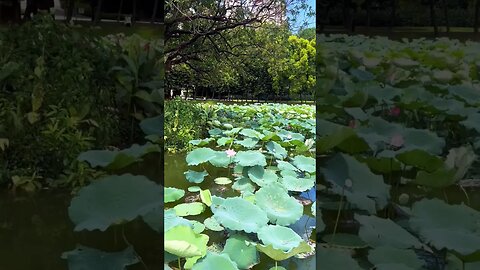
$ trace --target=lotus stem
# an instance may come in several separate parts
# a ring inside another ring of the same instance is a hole
[[[279,269],[278,268],[278,263],[279,262],[275,261],[275,270]]]
[[[335,236],[339,220],[341,211],[343,207],[343,200],[345,187],[342,187],[342,193],[340,201],[340,204],[338,210],[335,224],[333,233],[332,240],[332,242]]]
[[[467,199],[467,205],[470,205],[470,199],[467,192],[466,191],[462,185],[459,185],[460,189],[462,190],[465,195]]]
[[[131,244],[126,237],[125,231],[125,227],[123,224],[122,229],[122,235],[123,239],[128,246],[132,246]],[[141,257],[142,256],[139,256],[137,252],[134,249],[135,254],[137,258],[144,267],[147,270],[148,270],[148,267],[147,266]]]
[[[181,267],[181,261],[179,256],[178,261],[178,266],[179,270],[183,269]]]

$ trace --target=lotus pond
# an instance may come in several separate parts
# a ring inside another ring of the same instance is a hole
[[[201,104],[209,107],[211,114],[207,136],[190,141],[194,149],[184,154],[165,154],[165,242],[166,260],[171,269],[276,269],[315,269],[315,219],[315,145],[314,141],[315,127],[315,107],[306,105],[266,104],[245,105]]]
[[[317,103],[317,148],[320,182],[322,186],[317,205],[318,259],[319,269],[480,269],[480,234],[479,167],[477,157],[480,147],[480,120],[479,43],[445,39],[431,40],[426,39],[394,41],[382,37],[372,38],[361,36],[331,35],[317,37],[319,67],[317,80],[320,94]]]

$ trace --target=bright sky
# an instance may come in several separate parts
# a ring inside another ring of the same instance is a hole
[[[314,28],[316,19],[315,16],[312,16],[308,18],[304,12],[302,12],[302,13],[298,15],[297,22],[298,22],[297,25],[294,26],[293,29],[297,30],[298,26],[299,27],[306,19],[308,24],[307,28]],[[315,0],[307,0],[307,4],[312,7],[312,8],[315,12],[316,8],[316,5]]]

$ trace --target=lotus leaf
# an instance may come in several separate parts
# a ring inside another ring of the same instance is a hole
[[[319,269],[332,270],[340,269],[359,270],[363,270],[354,259],[347,252],[337,249],[333,249],[319,248],[317,256],[317,266]]]
[[[190,186],[192,187],[188,187],[187,190],[190,192],[198,192],[202,189],[198,186]]]
[[[246,244],[251,240],[247,237],[239,234],[236,234],[229,237],[226,242],[223,252],[224,253],[228,254],[231,259],[236,263],[239,269],[250,269],[255,265],[259,263],[260,258],[257,250],[255,246],[250,244]]]
[[[276,225],[266,225],[258,230],[258,238],[262,241],[264,245],[272,245],[273,248],[281,250],[285,252],[289,252],[295,248],[299,246],[302,241],[302,238],[290,228],[282,226]]]
[[[233,140],[233,138],[227,137],[222,137],[217,140],[217,145],[220,146],[225,146],[227,144],[231,143]]]
[[[240,130],[240,134],[245,136],[246,137],[261,139],[263,136],[262,134],[255,130],[246,128],[241,131]]]
[[[98,229],[102,231],[106,230],[109,226],[132,220],[139,216],[146,214],[156,208],[162,206],[162,187],[142,176],[134,176],[130,174],[125,174],[120,176],[108,176],[98,180],[88,186],[82,188],[72,200],[69,209],[69,215],[75,226],[75,231],[79,231],[84,229],[89,230]]]
[[[285,188],[290,191],[303,192],[308,190],[312,188],[315,184],[315,178],[302,178],[290,176],[284,176],[280,181]]]
[[[333,191],[338,194],[345,194],[347,200],[361,209],[366,210],[373,214],[376,213],[377,209],[386,206],[389,195],[389,188],[390,186],[384,183],[382,176],[373,174],[367,166],[350,156],[342,154],[336,154],[333,158],[326,162],[325,168],[321,169],[327,181],[334,184]],[[347,179],[349,179],[353,183],[351,187],[344,187]]]
[[[223,226],[232,230],[242,230],[248,233],[256,232],[268,223],[268,218],[266,213],[259,207],[244,199],[237,197],[224,199],[225,200],[214,211],[214,218]],[[212,207],[215,202],[212,201]]]
[[[261,188],[256,192],[255,196],[256,200],[256,204],[266,212],[268,217],[271,222],[280,225],[289,225],[295,223],[303,214],[303,205],[299,203],[296,199],[288,195],[286,191],[281,185],[277,184],[271,184]]]
[[[82,270],[86,269],[93,270],[124,270],[129,265],[135,264],[139,262],[138,258],[132,246],[129,246],[121,252],[106,252],[91,248],[80,245],[78,245],[75,250],[62,253],[62,258],[68,260],[68,270]]]
[[[228,179],[230,178],[224,177],[219,177],[215,179],[214,178],[214,182],[219,185],[227,185],[233,182],[231,181],[233,180]]]
[[[183,197],[185,195],[185,191],[183,190],[171,187],[165,187],[164,190],[164,202],[167,203],[176,201]]]
[[[164,132],[163,123],[163,116],[155,116],[157,117],[147,118],[141,121],[139,125],[143,132],[147,135],[157,135],[161,137],[163,137]]]
[[[298,169],[290,163],[289,162],[281,161],[278,160],[277,163],[278,165],[277,166],[279,170],[285,170],[298,171]]]
[[[210,207],[212,203],[211,193],[210,190],[206,189],[208,190],[201,190],[200,193],[200,197],[202,202],[206,205]]]
[[[249,178],[242,177],[235,181],[235,182],[232,186],[232,188],[242,193],[247,192],[252,192],[252,194],[255,190],[256,189],[254,185],[250,180]]]
[[[206,226],[204,224],[199,222],[195,220],[192,220],[190,221],[193,227],[192,228],[195,233],[198,234],[202,233],[205,230]]]
[[[369,251],[368,259],[371,263],[375,265],[382,264],[398,264],[413,268],[414,269],[421,269],[424,263],[419,259],[414,251],[410,249],[401,249],[393,247],[381,246]]]
[[[229,164],[233,161],[233,159],[227,155],[225,151],[216,151],[215,153],[215,157],[209,160],[209,161],[213,166],[218,167],[227,168]]]
[[[203,203],[197,202],[194,202],[190,203],[185,203],[176,205],[173,209],[175,210],[177,215],[183,217],[183,216],[196,215],[203,213],[205,210],[205,206]]]
[[[253,182],[260,186],[264,186],[273,183],[277,181],[278,177],[275,172],[269,170],[265,170],[264,167],[260,166],[256,166],[250,167],[248,170],[248,175],[250,179]]]
[[[276,261],[282,261],[302,253],[307,253],[312,251],[312,249],[305,241],[301,241],[299,245],[288,252],[286,252],[282,250],[274,248],[272,245],[267,245],[267,246],[259,244],[256,244],[257,249]]]
[[[163,206],[160,206],[143,215],[142,218],[144,221],[146,223],[154,230],[161,233],[164,228],[164,218],[162,214],[163,210]]]
[[[374,216],[364,216],[355,214],[355,218],[361,225],[359,232],[360,238],[372,247],[387,246],[403,249],[415,247],[416,248],[421,248],[422,244],[419,240],[407,231],[389,219],[384,219]]]
[[[216,157],[216,152],[213,150],[209,148],[197,148],[189,153],[186,158],[186,161],[188,165],[199,165],[199,164],[207,162],[212,159]]]
[[[295,156],[293,160],[293,164],[298,168],[303,171],[305,171],[311,173],[315,173],[316,171],[315,159],[313,158],[300,155],[299,156]]]
[[[80,161],[85,161],[89,163],[93,167],[101,167],[105,168],[109,170],[117,170],[121,169],[138,161],[141,160],[141,157],[149,153],[156,152],[160,152],[160,148],[156,145],[150,143],[146,143],[145,145],[134,144],[129,148],[120,151],[114,150],[115,151],[103,150],[92,150],[84,152],[79,155],[77,159]]]
[[[211,252],[207,252],[209,253],[201,260],[196,264],[193,266],[192,270],[210,270],[214,269],[231,270],[237,270],[239,269],[234,261],[233,262],[227,254],[219,254]]]
[[[204,170],[205,171],[199,172],[191,170],[187,170],[189,171],[184,172],[186,178],[188,182],[192,183],[196,183],[198,184],[203,182],[205,177],[208,176],[208,172]]]
[[[240,151],[236,154],[235,159],[235,161],[241,166],[245,167],[254,166],[266,166],[267,164],[265,156],[261,153],[257,151]]]
[[[188,141],[190,142],[188,143],[196,146],[203,146],[208,145],[211,140],[213,139],[210,138],[206,138],[208,139],[200,139]]]
[[[210,230],[215,231],[223,231],[224,229],[216,220],[214,217],[210,217],[206,219],[205,218],[204,223],[205,227]]]
[[[173,228],[168,231],[164,233],[164,241],[165,251],[177,256],[185,258],[191,257],[200,258],[206,255],[207,251],[207,245],[209,238],[207,235],[201,234],[196,234],[191,227],[187,226],[181,226],[181,225]]]
[[[274,155],[274,157],[281,160],[285,159],[288,155],[288,153],[286,149],[281,146],[281,145],[273,141],[271,141],[266,144],[266,148],[270,153]]]
[[[454,250],[463,255],[467,255],[480,250],[480,225],[478,222],[480,219],[480,212],[464,205],[449,205],[437,199],[423,199],[412,206],[412,216],[409,221],[411,228],[419,233],[421,237],[438,249],[446,248],[450,250]]]
[[[176,211],[173,209],[169,209],[164,211],[164,215],[161,226],[164,226],[164,232],[168,231],[174,227],[181,225],[185,226],[189,226],[193,228],[193,225],[190,220],[180,217],[176,215]]]
[[[246,148],[254,148],[257,144],[259,140],[258,139],[246,138],[243,140],[239,140],[235,141],[235,143],[242,146]]]
[[[356,235],[352,234],[342,233],[336,233],[335,235],[331,234],[325,235],[323,236],[322,240],[328,243],[329,245],[334,246],[339,248],[354,249],[364,248],[368,246],[365,242]]]

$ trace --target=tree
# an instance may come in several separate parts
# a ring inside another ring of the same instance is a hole
[[[166,68],[168,71],[173,65],[198,60],[206,47],[211,46],[215,46],[222,49],[218,51],[221,56],[232,54],[232,48],[236,47],[236,44],[232,44],[230,40],[226,38],[225,32],[237,28],[258,28],[263,23],[270,21],[275,21],[280,24],[289,22],[295,19],[286,18],[287,6],[291,7],[295,16],[295,9],[306,8],[306,0],[270,0],[256,1],[234,0],[227,1],[217,0],[198,1],[194,0],[167,0],[165,4],[165,24]]]

